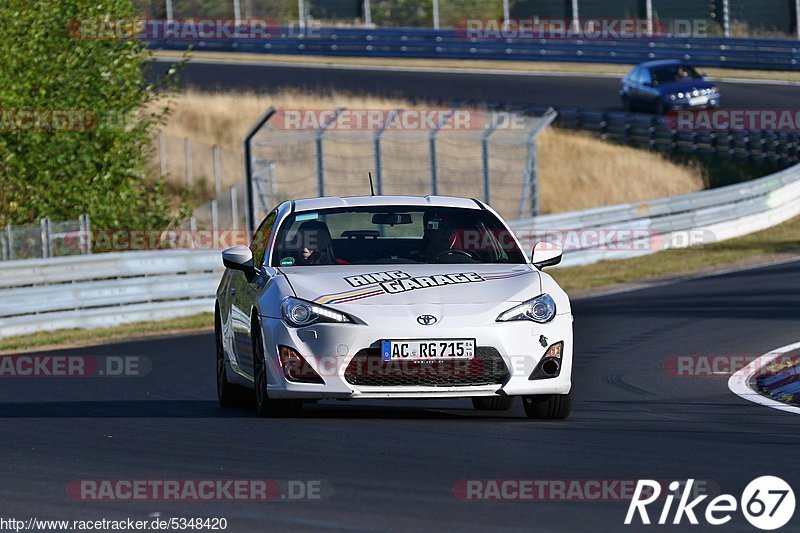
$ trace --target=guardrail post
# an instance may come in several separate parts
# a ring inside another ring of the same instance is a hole
[[[6,239],[8,246],[8,250],[9,260],[14,260],[14,252],[13,231],[10,223],[6,225]]]

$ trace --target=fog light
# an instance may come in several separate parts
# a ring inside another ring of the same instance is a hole
[[[564,344],[562,340],[550,346],[544,355],[545,358],[556,358],[560,360],[562,358],[563,348]]]
[[[555,378],[560,375],[564,341],[560,341],[551,345],[547,350],[539,363],[529,377],[529,380],[535,380]]]
[[[285,377],[288,381],[302,383],[325,383],[322,379],[306,360],[298,353],[293,349],[286,346],[279,346],[279,360]]]

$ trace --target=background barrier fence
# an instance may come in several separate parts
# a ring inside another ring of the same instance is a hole
[[[92,328],[145,320],[157,320],[194,314],[213,310],[214,296],[222,267],[219,251],[203,249],[113,253],[45,259],[8,261],[0,265],[0,337],[65,328]],[[704,243],[724,240],[763,229],[800,215],[800,164],[781,172],[742,184],[646,202],[619,205],[525,219],[512,223],[512,229],[526,241],[533,232],[544,240],[551,234],[557,243],[569,232],[578,231],[606,235],[606,241],[566,249],[563,265],[568,266],[644,255],[665,248],[679,248],[698,243],[690,234],[700,235]],[[630,247],[630,233],[623,230],[639,230],[658,240],[660,247]]]

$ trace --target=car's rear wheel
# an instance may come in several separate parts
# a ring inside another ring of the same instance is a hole
[[[506,411],[512,408],[514,397],[506,396],[497,396],[495,397],[478,397],[472,398],[473,407],[477,410],[500,411]]]
[[[573,389],[568,394],[564,395],[555,394],[549,395],[532,395],[523,397],[523,404],[525,412],[528,418],[539,419],[565,419],[570,415],[573,395]]]
[[[254,320],[252,327],[251,335],[253,344],[253,353],[256,411],[259,417],[295,417],[301,414],[303,405],[301,401],[297,400],[275,400],[269,398],[267,390],[267,379],[265,359],[261,329],[260,325]]]
[[[221,321],[218,310],[215,314],[215,334],[216,356],[216,377],[218,401],[219,405],[224,408],[230,408],[246,406],[252,393],[243,387],[232,384],[228,381],[222,337],[221,325]]]

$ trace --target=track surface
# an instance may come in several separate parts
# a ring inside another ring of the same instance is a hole
[[[573,106],[598,109],[622,109],[618,95],[619,79],[585,76],[512,75],[417,71],[363,70],[336,68],[314,68],[309,66],[228,64],[204,63],[202,59],[192,59],[180,76],[185,86],[200,90],[254,90],[301,89],[319,91],[341,91],[423,100],[472,100],[524,105],[567,107]],[[735,109],[767,108],[772,109],[795,109],[800,98],[800,86],[720,82],[724,107]],[[166,61],[160,61],[151,65],[150,77],[163,74],[173,63]]]
[[[662,367],[668,356],[688,354],[761,354],[799,339],[800,261],[575,302],[577,399],[571,419],[562,423],[525,420],[520,403],[500,416],[474,411],[468,401],[323,402],[307,408],[304,419],[258,419],[248,410],[223,411],[215,403],[212,335],[157,339],[60,352],[71,354],[146,355],[152,362],[153,369],[145,378],[5,379],[0,390],[2,426],[0,493],[4,516],[52,518],[144,518],[157,511],[163,516],[224,516],[233,530],[304,529],[407,530],[424,527],[462,531],[525,530],[622,530],[626,502],[463,502],[452,496],[453,483],[467,478],[590,479],[707,479],[735,497],[755,477],[774,473],[800,489],[800,464],[797,460],[800,417],[744,401],[727,390],[727,378],[671,377]],[[255,503],[81,502],[68,499],[64,489],[70,480],[87,478],[181,479],[228,478],[320,479],[327,481],[333,495],[320,501]],[[739,513],[723,530],[749,530]],[[796,530],[800,519],[797,514],[790,525]]]

